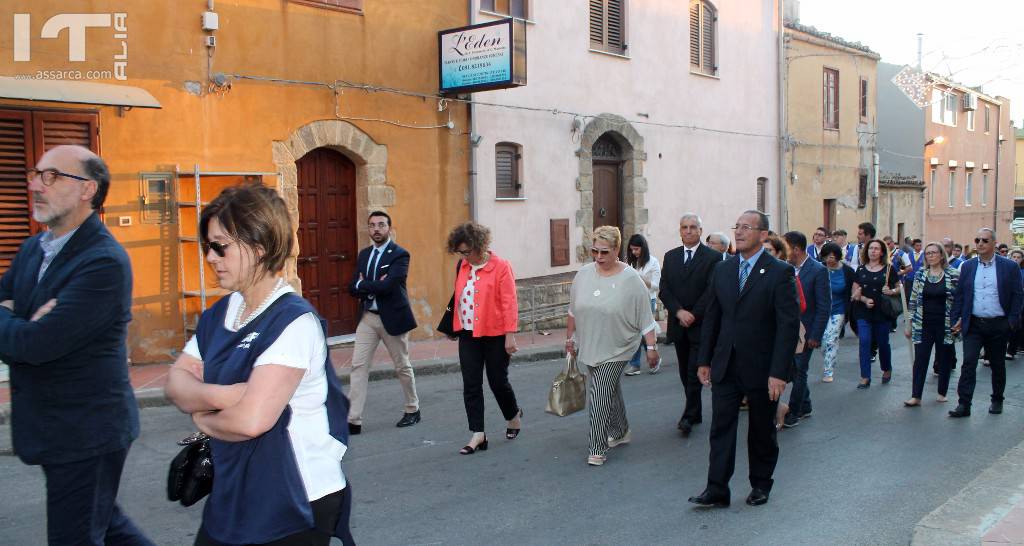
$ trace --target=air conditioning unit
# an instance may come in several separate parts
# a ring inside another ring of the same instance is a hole
[[[963,95],[962,102],[962,108],[966,111],[971,110],[969,111],[977,110],[978,100],[978,96],[973,93],[968,93]]]

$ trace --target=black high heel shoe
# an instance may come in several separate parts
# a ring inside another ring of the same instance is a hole
[[[887,384],[891,382],[892,378],[892,371],[885,373],[883,373],[882,380],[881,380],[883,384]]]
[[[488,449],[488,442],[485,436],[483,441],[474,448],[473,446],[467,445],[460,449],[459,454],[463,455],[467,455],[475,453],[477,451],[484,451]]]
[[[512,440],[516,439],[519,434],[521,430],[520,428],[506,428],[506,437],[508,440]],[[518,418],[522,419],[523,415],[523,411],[520,407],[518,414]]]

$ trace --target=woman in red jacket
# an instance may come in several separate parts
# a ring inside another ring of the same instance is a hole
[[[463,396],[472,438],[467,445],[460,450],[460,454],[468,455],[488,448],[484,425],[484,399],[482,387],[485,369],[490,388],[507,422],[506,439],[515,439],[520,431],[522,413],[508,379],[510,356],[517,351],[515,333],[518,328],[518,307],[514,274],[509,263],[489,250],[490,229],[470,221],[457,227],[448,235],[447,252],[463,257],[454,284],[453,330],[458,337],[460,363],[464,386]]]

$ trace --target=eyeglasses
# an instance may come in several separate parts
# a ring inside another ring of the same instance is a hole
[[[468,249],[464,250],[456,250],[456,253],[464,257],[468,257],[472,252],[472,250]]]
[[[28,182],[32,182],[37,176],[40,176],[44,186],[52,186],[55,182],[58,176],[65,177],[81,181],[88,181],[91,179],[63,172],[55,168],[50,168],[41,170],[33,168],[29,168],[26,172],[26,178]]]
[[[751,226],[747,224],[738,224],[734,226],[733,230],[736,232],[759,231],[766,231],[759,227]]]
[[[987,244],[991,242],[991,238],[975,238],[974,240],[975,244],[983,244],[981,243]]]
[[[591,247],[590,251],[592,255],[599,255],[604,256],[612,253],[613,252],[609,249],[600,249],[595,247]]]
[[[228,246],[234,243],[232,242],[222,243],[214,241],[203,244],[204,255],[208,254],[211,249],[217,256],[222,258],[225,257],[225,253]]]

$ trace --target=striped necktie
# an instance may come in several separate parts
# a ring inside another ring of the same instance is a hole
[[[749,261],[744,261],[741,266],[739,277],[739,285],[741,291],[743,289],[749,275],[751,265]]]

